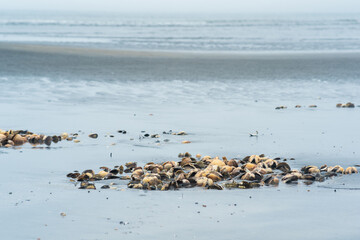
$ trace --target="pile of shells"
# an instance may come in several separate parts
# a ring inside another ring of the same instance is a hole
[[[271,185],[275,186],[282,182],[288,184],[296,184],[302,180],[306,185],[311,184],[315,181],[324,181],[328,178],[336,176],[340,174],[350,174],[359,172],[355,167],[349,167],[345,169],[338,165],[333,167],[325,165],[320,167],[314,166],[305,166],[299,170],[294,170],[285,162],[278,158],[273,159],[260,155],[254,155],[248,156],[242,159],[233,159],[229,160],[225,157],[221,158],[197,155],[194,159],[189,153],[179,154],[181,161],[168,161],[158,164],[152,162],[148,163],[143,167],[137,166],[136,162],[132,162],[125,164],[125,170],[123,166],[116,166],[112,169],[105,167],[101,167],[101,171],[96,174],[93,170],[86,170],[81,173],[77,172],[69,173],[67,176],[74,182],[81,182],[80,189],[95,189],[94,181],[118,178],[121,180],[130,180],[127,186],[129,188],[151,190],[172,190],[183,188],[202,187],[208,189],[215,189],[219,190],[236,188],[245,189]],[[108,185],[105,185],[100,188],[112,188]],[[128,173],[128,175],[121,175],[124,173]]]
[[[345,104],[340,103],[336,104],[336,107],[339,108],[353,108],[356,106],[354,105],[356,104],[349,102]]]
[[[50,146],[52,142],[56,143],[62,140],[66,140],[71,141],[77,137],[77,134],[71,134],[71,137],[68,133],[64,133],[60,135],[49,136],[41,134],[36,134],[32,132],[25,130],[7,130],[9,131],[0,130],[0,147],[7,147],[7,148],[16,146],[20,146],[28,142],[29,143],[35,146],[44,144],[48,146]]]

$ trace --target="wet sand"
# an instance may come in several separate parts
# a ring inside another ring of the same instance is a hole
[[[7,44],[1,43],[0,47],[1,57],[0,66],[2,95],[0,106],[4,113],[0,129],[24,129],[50,135],[81,130],[79,137],[80,143],[62,142],[43,149],[34,149],[28,144],[19,149],[0,149],[0,159],[3,169],[0,191],[2,204],[0,208],[2,235],[8,239],[134,239],[145,238],[172,239],[206,239],[210,238],[231,239],[237,236],[250,238],[285,239],[357,239],[359,232],[359,174],[339,177],[307,186],[303,184],[243,190],[225,190],[221,191],[196,189],[163,192],[131,190],[121,183],[118,190],[81,191],[70,182],[66,174],[75,170],[94,169],[104,165],[109,167],[135,160],[142,166],[147,162],[160,162],[177,159],[177,154],[182,152],[231,158],[263,153],[271,157],[296,158],[288,163],[296,169],[309,164],[320,166],[340,164],[344,167],[360,164],[360,157],[358,152],[360,108],[340,109],[335,107],[336,103],[351,101],[359,105],[359,57],[358,53],[294,54],[237,54],[141,52]],[[160,146],[152,139],[139,139],[142,130],[154,134],[169,130],[189,132],[187,136],[162,136]],[[250,138],[249,133],[259,130],[259,138]],[[99,139],[87,138],[91,132],[98,132]],[[287,105],[288,109],[274,110],[278,105]],[[117,134],[118,129],[127,129],[127,134]],[[317,104],[316,110],[307,107],[311,104]],[[190,140],[192,144],[180,144],[184,140]],[[301,104],[303,108],[295,109],[295,104]],[[104,137],[114,133],[114,138]],[[169,137],[170,143],[162,142]],[[61,212],[67,213],[65,217],[60,216]]]

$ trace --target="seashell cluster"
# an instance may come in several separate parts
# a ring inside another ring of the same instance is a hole
[[[167,161],[159,164],[152,162],[147,163],[144,167],[137,166],[137,162],[130,162],[125,164],[125,170],[123,166],[116,166],[112,169],[103,166],[96,175],[93,170],[86,170],[81,173],[77,172],[70,173],[66,176],[72,178],[71,181],[81,182],[80,189],[95,189],[94,181],[118,178],[121,180],[130,180],[127,186],[129,188],[149,190],[175,190],[181,188],[201,187],[207,189],[215,189],[219,190],[236,188],[245,189],[264,186],[276,186],[281,182],[288,184],[296,184],[300,181],[307,185],[317,181],[322,182],[328,178],[336,176],[340,174],[346,174],[359,173],[355,167],[349,167],[345,169],[338,165],[332,167],[325,165],[319,167],[311,165],[305,166],[299,170],[291,169],[290,165],[278,158],[274,159],[266,157],[263,155],[253,155],[240,159],[235,158],[229,160],[225,157],[220,158],[216,157],[196,155],[194,159],[189,152],[179,154],[180,161]],[[107,184],[101,188],[110,188]],[[121,175],[124,173],[130,175]]]
[[[355,104],[350,102],[344,104],[340,103],[336,104],[336,107],[339,108],[354,108],[355,106]]]
[[[49,146],[53,143],[57,143],[60,141],[65,140],[79,142],[79,140],[76,140],[77,134],[73,134],[69,135],[68,133],[64,133],[60,135],[49,136],[41,134],[36,134],[32,132],[25,130],[11,130],[5,131],[0,129],[0,147],[6,147],[8,148],[16,146],[20,146],[26,143],[30,143],[34,146],[45,144],[45,145]]]

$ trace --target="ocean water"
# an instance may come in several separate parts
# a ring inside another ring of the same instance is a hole
[[[152,14],[136,15],[108,13],[31,12],[4,12],[0,13],[0,41],[31,42],[40,43],[103,47],[127,49],[175,50],[202,51],[329,51],[344,50],[348,51],[360,49],[360,17],[356,14],[303,14],[263,15],[239,14],[221,15],[217,14],[211,15],[178,15]]]

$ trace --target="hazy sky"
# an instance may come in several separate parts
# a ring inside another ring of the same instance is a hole
[[[360,12],[360,0],[0,0],[0,9],[5,10],[9,9],[42,10],[52,10],[101,11],[132,12],[167,12],[171,13],[182,12],[203,12],[207,13],[218,12],[249,12],[272,13],[277,12],[281,13],[292,12]]]

